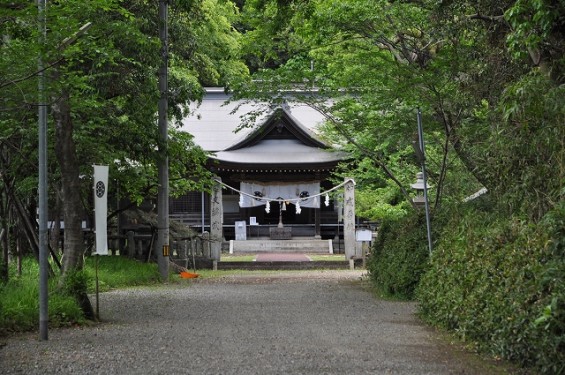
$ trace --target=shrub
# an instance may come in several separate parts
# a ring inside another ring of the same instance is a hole
[[[27,258],[23,261],[21,277],[16,275],[14,263],[10,268],[10,280],[6,283],[0,283],[0,335],[16,331],[28,331],[37,329],[39,321],[39,269],[36,259]],[[49,281],[48,313],[50,327],[66,326],[77,323],[82,323],[85,319],[76,297],[94,291],[95,271],[92,266],[94,259],[87,258],[84,270],[67,273],[63,286],[59,287],[59,277],[53,277]],[[127,286],[160,283],[157,265],[142,263],[121,257],[99,257],[99,274],[101,290]]]
[[[557,208],[551,212],[539,223],[532,223],[520,217],[502,217],[496,213],[484,211],[472,207],[463,216],[454,216],[447,226],[432,258],[429,271],[423,276],[417,291],[421,316],[433,324],[456,331],[462,339],[476,342],[479,347],[496,355],[549,374],[565,374],[565,245],[565,210]]]
[[[13,271],[9,282],[0,285],[0,334],[17,331],[27,331],[37,329],[39,322],[39,270],[36,260],[29,258],[24,260],[22,268],[24,271],[21,277],[17,277]],[[56,287],[57,279],[49,279],[49,293],[48,312],[50,326],[57,327],[84,321],[82,312],[73,298],[64,293],[59,292]]]
[[[377,289],[386,295],[402,299],[413,299],[415,289],[419,282],[421,275],[426,271],[429,255],[425,218],[423,212],[414,212],[413,214],[394,220],[385,220],[379,229],[378,236],[373,246],[368,263],[368,268],[370,277]]]

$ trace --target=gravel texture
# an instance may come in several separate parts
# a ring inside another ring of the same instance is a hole
[[[362,271],[288,271],[284,272],[249,274],[191,281],[185,284],[121,290],[100,294],[100,312],[104,322],[89,327],[49,330],[49,341],[38,341],[36,333],[0,339],[0,374],[310,374],[489,374],[501,372],[491,364],[456,349],[437,337],[436,333],[422,325],[414,316],[415,303],[380,301],[360,281]]]

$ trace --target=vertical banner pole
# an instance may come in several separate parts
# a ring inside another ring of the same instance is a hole
[[[98,320],[100,319],[99,308],[99,278],[98,274],[99,260],[99,255],[95,255],[95,260],[96,258],[95,265],[95,274],[96,302],[96,319]]]
[[[108,255],[107,222],[107,212],[108,184],[109,166],[95,165],[93,166],[94,172],[93,180],[95,219],[95,283],[96,305],[95,317],[98,321],[100,317],[99,306],[99,277],[98,272],[100,255]]]

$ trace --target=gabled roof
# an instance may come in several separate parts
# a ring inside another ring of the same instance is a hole
[[[300,121],[291,114],[289,105],[285,105],[277,109],[267,116],[263,123],[258,126],[244,138],[224,150],[230,151],[252,146],[266,139],[296,139],[310,147],[316,147],[325,149],[329,148],[326,144],[319,140],[316,134],[308,128],[300,123]]]
[[[265,103],[247,103],[234,101],[228,102],[230,95],[225,93],[222,88],[206,88],[206,94],[199,106],[193,105],[191,109],[191,114],[183,120],[181,129],[193,135],[195,143],[207,151],[222,151],[242,141],[253,132],[259,131],[258,126],[265,123],[267,115],[272,114],[273,110]],[[287,115],[308,132],[315,135],[317,127],[323,123],[324,119],[320,113],[305,104],[293,103],[285,109]],[[242,123],[243,118],[246,114],[263,109],[264,114],[257,118],[253,127],[245,127],[236,132]]]
[[[343,153],[333,152],[327,150],[305,145],[297,140],[288,139],[280,140],[266,139],[252,146],[229,151],[222,151],[217,153],[215,159],[222,163],[233,167],[237,164],[251,164],[256,167],[260,166],[283,167],[289,167],[297,168],[301,165],[326,165],[328,168],[344,158]]]
[[[207,89],[207,93],[199,107],[194,109],[192,115],[183,120],[182,130],[189,132],[194,136],[194,141],[204,149],[215,153],[214,159],[226,168],[235,169],[251,166],[261,168],[272,168],[314,166],[330,169],[345,157],[344,153],[332,151],[330,147],[320,140],[316,132],[318,126],[323,123],[324,117],[311,107],[301,104],[286,104],[273,110],[265,103],[252,103],[232,102],[225,104],[229,97],[221,88]],[[241,128],[237,133],[236,129],[240,128],[245,115],[262,108],[265,112],[260,112],[253,126]]]

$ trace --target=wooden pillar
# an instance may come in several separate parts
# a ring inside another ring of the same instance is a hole
[[[344,212],[343,216],[344,228],[344,246],[346,259],[352,259],[356,253],[355,245],[356,247],[355,230],[355,184],[353,180],[349,178],[345,178],[346,182],[344,188]]]
[[[221,249],[223,238],[223,218],[222,195],[222,186],[217,182],[213,188],[213,190],[210,199],[210,224],[211,258],[214,262],[218,262],[220,259]]]
[[[127,237],[127,251],[126,253],[129,258],[135,258],[136,249],[135,244],[134,232],[133,231],[129,231],[126,233]]]
[[[319,207],[314,209],[315,217],[315,238],[317,239],[321,239],[321,208]]]
[[[314,212],[315,216],[315,238],[317,239],[321,239],[321,212],[322,196],[319,196],[318,199],[320,202],[320,207],[316,208]],[[320,181],[322,181],[321,171],[316,171],[315,176],[315,180]]]

